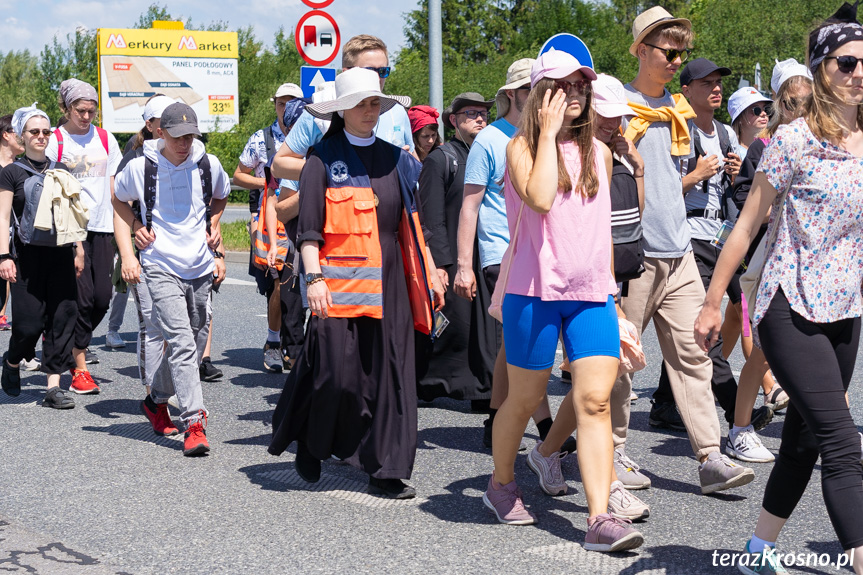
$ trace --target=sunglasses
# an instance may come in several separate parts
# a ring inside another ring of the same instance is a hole
[[[487,121],[489,114],[487,110],[468,110],[464,111],[460,111],[455,114],[457,115],[462,114],[466,115],[468,119],[474,120],[479,117]]]
[[[751,110],[753,116],[758,117],[763,113],[767,114],[768,116],[772,115],[772,110],[773,112],[772,106],[767,105],[763,107],[759,106],[754,106]]]
[[[364,67],[364,69],[370,70],[376,72],[382,80],[389,77],[391,71],[391,67],[387,66],[388,67]]]
[[[557,79],[559,80],[555,80],[555,87],[568,95],[571,94],[573,90],[580,95],[585,95],[590,92],[591,82],[583,79],[573,82]]]
[[[837,65],[840,72],[847,74],[853,73],[857,67],[858,63],[863,62],[863,60],[854,56],[848,55],[840,56],[833,57],[829,56],[824,59],[834,59],[837,61]]]
[[[678,50],[676,49],[664,48],[651,44],[644,42],[644,44],[648,46],[658,50],[664,53],[667,61],[670,63],[677,59],[679,56],[681,62],[685,62],[688,58],[692,51],[689,49]]]
[[[41,131],[42,136],[49,137],[53,132],[53,130],[49,129],[31,129],[26,131],[28,133],[35,137],[39,135]]]

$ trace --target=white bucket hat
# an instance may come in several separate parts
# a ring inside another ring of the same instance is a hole
[[[510,105],[509,100],[506,94],[506,90],[512,90],[530,85],[530,73],[535,60],[531,58],[522,58],[512,63],[508,69],[506,79],[506,84],[499,89],[496,94],[495,99],[497,114],[497,118],[502,118],[508,114]]]
[[[593,103],[594,109],[598,115],[607,118],[616,118],[630,115],[634,115],[634,111],[629,107],[623,84],[618,79],[606,74],[598,74],[596,80],[592,82],[593,94]]]
[[[411,106],[411,98],[407,96],[384,95],[380,90],[380,81],[379,76],[376,72],[362,68],[352,68],[336,76],[335,84],[335,100],[310,104],[305,109],[314,117],[325,120],[331,120],[333,113],[353,109],[364,99],[377,96],[381,101],[381,115],[398,104],[407,108]]]
[[[729,98],[727,108],[733,124],[738,117],[748,108],[756,103],[765,102],[772,102],[772,100],[764,96],[753,87],[745,87],[739,89]]]
[[[771,83],[771,88],[776,95],[785,81],[795,76],[802,76],[812,80],[813,78],[809,69],[795,60],[793,57],[780,62],[777,60],[772,72]]]

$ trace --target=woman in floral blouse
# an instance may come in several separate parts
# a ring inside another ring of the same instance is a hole
[[[772,204],[769,227],[779,226],[776,244],[769,246],[754,309],[754,334],[778,380],[790,397],[778,458],[768,481],[756,530],[745,548],[758,565],[738,566],[743,573],[772,573],[785,571],[769,552],[805,490],[817,459],[821,456],[823,493],[828,513],[843,549],[852,553],[854,572],[863,574],[863,469],[860,464],[860,440],[845,397],[855,364],[861,330],[863,262],[863,105],[863,27],[856,20],[856,9],[847,5],[810,35],[809,66],[814,76],[814,95],[802,118],[780,128],[765,150],[743,211],[723,250],[695,328],[696,339],[706,350],[720,330],[722,294]],[[781,194],[790,186],[785,203]]]

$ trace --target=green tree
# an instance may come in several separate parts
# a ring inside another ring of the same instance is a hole
[[[28,106],[40,99],[38,59],[27,50],[19,52],[9,52],[5,55],[0,54],[0,102],[3,102],[3,109],[0,109],[0,114],[4,115],[20,107]]]

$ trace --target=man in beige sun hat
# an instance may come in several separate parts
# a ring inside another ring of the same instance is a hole
[[[672,94],[665,88],[689,56],[692,39],[691,22],[675,17],[657,5],[638,15],[633,25],[633,42],[629,51],[639,62],[639,73],[624,89],[634,116],[627,124],[625,136],[633,140],[645,163],[643,228],[645,273],[630,282],[627,295],[621,298],[621,308],[641,333],[652,320],[658,335],[672,394],[656,394],[648,421],[649,425],[687,431],[693,451],[701,464],[697,470],[703,494],[744,486],[755,478],[752,470],[735,464],[720,452],[720,428],[711,388],[713,368],[710,358],[697,344],[691,327],[701,308],[705,291],[691,247],[691,238],[682,191],[681,166],[692,154],[687,120],[696,116],[682,94]],[[610,401],[615,450],[614,463],[618,477],[627,489],[642,489],[650,486],[650,480],[624,452],[630,418],[629,399],[632,388],[632,376],[624,375],[615,382]]]
[[[506,80],[506,84],[497,91],[495,98],[496,110],[496,119],[504,118],[508,115],[510,108],[510,100],[515,101],[517,106],[525,100],[530,87],[530,73],[534,60],[530,58],[522,58],[512,63],[507,72]],[[515,93],[506,94],[509,91],[515,91],[517,90],[523,90],[522,99],[515,98]]]

